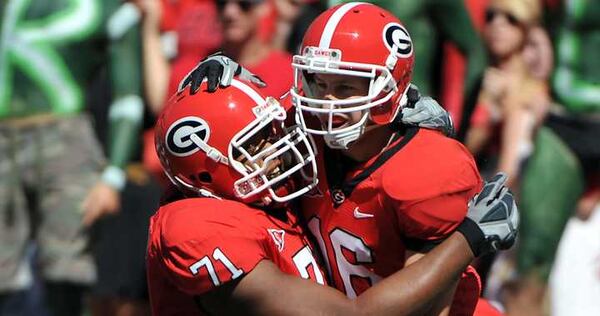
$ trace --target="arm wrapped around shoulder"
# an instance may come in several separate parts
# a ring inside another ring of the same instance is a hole
[[[439,131],[445,135],[451,137],[454,135],[454,126],[450,114],[437,101],[430,97],[420,95],[417,87],[413,84],[411,84],[408,93],[408,104],[402,108],[401,115],[401,122],[408,125],[413,125]]]
[[[457,230],[465,236],[475,256],[479,256],[487,253],[491,253],[510,248],[514,243],[518,232],[519,220],[519,212],[512,193],[505,185],[507,178],[506,174],[500,173],[485,184],[483,188],[470,202],[467,217],[459,226]]]

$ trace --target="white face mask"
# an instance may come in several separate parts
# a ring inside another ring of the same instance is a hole
[[[285,128],[283,136],[268,142],[258,150],[250,150],[251,140],[254,136],[259,135],[266,129],[270,129],[274,123],[283,125],[286,118],[286,111],[275,99],[269,99],[272,104],[262,108],[256,120],[237,133],[232,139],[229,148],[228,158],[234,169],[243,176],[234,182],[234,192],[240,199],[246,199],[266,190],[273,201],[280,202],[285,202],[295,198],[311,190],[317,183],[317,171],[315,155],[310,137],[297,126]],[[302,180],[302,183],[295,183],[294,191],[279,195],[275,188],[292,178]],[[240,155],[244,159],[244,163],[236,160]]]
[[[290,91],[296,111],[295,119],[297,124],[301,126],[303,130],[310,134],[322,135],[327,145],[335,149],[347,149],[350,144],[358,139],[363,133],[369,117],[370,108],[382,105],[389,101],[397,91],[396,82],[388,68],[374,64],[353,63],[340,61],[341,52],[334,50],[325,54],[320,51],[315,53],[309,49],[304,55],[296,55],[293,59],[292,66],[295,72],[294,86]],[[332,74],[365,78],[369,80],[369,86],[367,95],[353,98],[338,100],[332,100],[316,98],[311,90],[305,75],[315,73]],[[351,124],[346,124],[342,127],[336,128],[334,122],[334,116],[339,115],[348,115],[355,114],[359,113],[360,119],[356,120]],[[308,126],[307,120],[308,115],[320,116],[322,123],[320,127]],[[304,94],[299,93],[302,89]]]

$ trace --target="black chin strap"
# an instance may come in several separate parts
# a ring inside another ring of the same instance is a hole
[[[347,197],[349,197],[358,184],[367,178],[407,144],[409,143],[418,132],[419,128],[415,126],[407,126],[400,124],[393,126],[390,123],[390,128],[397,129],[392,137],[390,144],[397,143],[387,149],[378,156],[374,162],[364,169],[357,175],[347,181],[345,180],[348,172],[354,168],[358,163],[338,152],[325,147],[324,151],[325,155],[326,176],[329,186],[330,194],[335,207],[337,207],[343,203]]]

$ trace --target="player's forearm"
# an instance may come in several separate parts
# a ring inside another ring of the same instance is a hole
[[[361,313],[381,315],[412,315],[419,314],[428,309],[430,304],[443,293],[452,289],[456,281],[474,257],[465,238],[459,233],[454,233],[445,241],[415,263],[406,267],[381,281],[358,297],[354,303]]]
[[[422,311],[428,310],[430,302],[451,287],[474,257],[466,240],[460,233],[455,233],[420,260],[378,283],[354,300],[348,298],[337,290],[282,273],[272,262],[265,260],[261,262],[249,273],[240,280],[214,290],[200,298],[204,308],[216,314],[273,315],[422,315]]]
[[[144,84],[147,100],[151,109],[155,114],[159,113],[167,96],[168,82],[170,74],[170,66],[168,60],[163,51],[158,25],[148,22],[144,22],[142,26],[143,50],[144,80]]]
[[[199,297],[202,307],[211,314],[220,315],[262,315],[269,316],[274,315],[297,316],[308,315],[357,315],[353,302],[341,292],[333,288],[294,276],[283,273],[273,262],[264,259],[251,271],[239,280],[222,285],[218,288]]]
[[[427,305],[425,309],[419,311],[415,314],[421,315],[434,316],[445,316],[449,314],[450,307],[452,303],[457,284],[458,284],[458,278],[453,284],[442,291],[435,297],[431,299],[431,303]],[[423,258],[426,254],[422,253],[414,253],[410,258],[412,260],[407,260],[406,265],[414,264],[414,263]]]
[[[450,311],[456,291],[458,284],[461,280],[456,280],[450,287],[448,290],[442,293],[437,297],[433,299],[433,303],[428,310],[423,313],[423,315],[430,316],[446,316],[450,314]]]

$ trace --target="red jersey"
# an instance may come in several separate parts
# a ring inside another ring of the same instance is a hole
[[[435,131],[409,127],[403,136],[398,135],[396,140],[382,153],[348,171],[337,171],[344,163],[341,156],[320,157],[319,176],[319,189],[308,194],[302,200],[302,208],[310,229],[315,236],[323,253],[334,286],[353,299],[375,283],[404,267],[406,250],[422,251],[451,234],[466,216],[468,200],[481,189],[482,183],[475,163],[469,152],[462,144]],[[458,293],[466,290],[472,294],[468,301],[469,307],[466,313],[459,312],[454,307],[466,305],[464,298],[458,296],[453,305],[454,315],[470,314],[475,306],[479,292],[479,278],[468,274],[469,284],[459,284]]]
[[[194,300],[195,296],[201,295],[250,272],[262,260],[271,260],[284,272],[324,284],[323,276],[304,233],[289,212],[274,217],[261,210],[252,208],[239,202],[206,198],[194,198],[176,201],[161,207],[151,220],[147,256],[147,273],[152,311],[154,315],[188,315],[201,314],[201,310]]]

